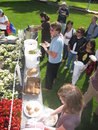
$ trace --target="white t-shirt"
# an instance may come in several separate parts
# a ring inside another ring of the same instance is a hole
[[[95,55],[97,59],[98,62],[98,50],[96,50],[96,54]]]
[[[0,17],[0,22],[5,23],[7,21],[8,21],[7,15],[6,17],[5,15],[2,17]],[[2,30],[6,30],[6,25],[2,24],[0,24],[0,29]]]
[[[67,37],[71,38],[74,33],[76,32],[75,29],[72,28],[70,31],[65,33],[64,38],[64,44],[68,45],[68,43],[70,39],[66,39],[66,37]]]

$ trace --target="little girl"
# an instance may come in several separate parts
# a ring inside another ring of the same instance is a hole
[[[58,93],[59,99],[60,97],[61,102],[63,105],[56,109],[52,115],[56,114],[61,113],[61,114],[56,125],[56,128],[53,128],[45,127],[44,130],[54,130],[52,129],[59,130],[74,130],[79,124],[81,120],[81,115],[83,107],[83,98],[81,93],[79,89],[80,88],[78,88],[71,84],[68,84],[63,86],[59,89]]]

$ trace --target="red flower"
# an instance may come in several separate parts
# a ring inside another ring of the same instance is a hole
[[[11,106],[11,100],[2,99],[0,102],[0,130],[7,130],[8,129],[9,121],[10,112]],[[14,100],[13,107],[12,119],[11,126],[11,130],[19,130],[20,129],[21,117],[22,103],[22,101],[18,99],[16,100]]]

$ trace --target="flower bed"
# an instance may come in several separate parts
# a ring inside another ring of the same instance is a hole
[[[0,130],[8,130],[9,120],[10,114],[11,104],[11,100],[6,100],[4,99],[0,101]],[[11,126],[11,130],[19,130],[20,128],[21,118],[22,104],[22,100],[16,99],[18,100],[14,100],[13,107],[12,119]]]

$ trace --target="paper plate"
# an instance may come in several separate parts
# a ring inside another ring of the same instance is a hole
[[[47,44],[45,43],[40,43],[40,46],[42,46],[42,44],[45,44],[45,46],[48,47],[51,45],[48,43]]]
[[[6,39],[12,41],[10,40],[14,41],[12,40],[17,40],[18,38],[18,37],[11,35],[10,35],[6,37]]]
[[[42,111],[42,107],[43,108],[41,104],[37,101],[30,101],[26,103],[24,107],[24,112],[26,116],[31,117],[36,117],[40,115]],[[27,106],[29,106],[29,110],[28,111]]]

